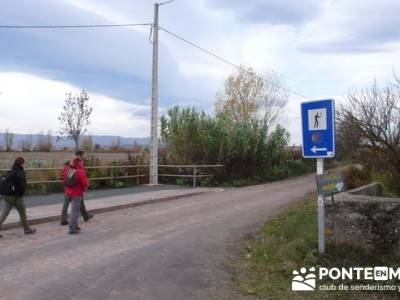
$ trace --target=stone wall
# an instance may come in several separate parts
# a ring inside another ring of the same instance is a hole
[[[327,240],[336,243],[349,243],[359,245],[369,250],[379,253],[393,253],[400,254],[400,198],[391,198],[379,197],[380,191],[380,186],[376,182],[359,188],[335,195],[334,205],[329,197],[325,199],[326,207],[326,232]]]

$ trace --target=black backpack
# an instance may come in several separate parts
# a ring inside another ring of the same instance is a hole
[[[8,195],[13,195],[15,191],[15,187],[14,184],[11,179],[12,171],[9,171],[7,174],[0,177],[0,194],[1,196]]]
[[[78,183],[77,173],[76,169],[72,168],[70,168],[68,172],[67,176],[65,180],[65,184],[69,187],[75,187]]]

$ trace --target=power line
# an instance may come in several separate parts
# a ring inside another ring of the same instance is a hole
[[[243,71],[248,72],[250,72],[249,71],[241,66],[230,61],[206,49],[182,37],[162,27],[159,27],[160,29],[161,30],[178,39],[195,48],[223,62]],[[281,88],[285,90],[290,93],[306,99],[310,99],[310,97],[308,97],[290,89],[281,86]],[[266,79],[262,77],[261,78],[266,81]]]
[[[0,29],[65,29],[86,28],[97,28],[118,27],[124,27],[145,26],[151,26],[154,24],[150,23],[129,23],[125,24],[99,24],[77,25],[0,25]]]

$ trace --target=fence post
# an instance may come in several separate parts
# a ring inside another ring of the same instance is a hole
[[[136,180],[136,184],[139,185],[140,183],[140,176],[139,178],[140,172],[138,165],[136,168],[136,176],[137,174]]]
[[[112,187],[114,187],[114,168],[111,168],[111,174],[112,180],[111,178]]]
[[[196,187],[196,183],[198,183],[196,181],[197,167],[195,163],[193,166],[193,187]]]

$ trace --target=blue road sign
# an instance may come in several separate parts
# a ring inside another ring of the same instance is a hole
[[[326,100],[321,100],[301,103],[303,147],[302,145],[303,153],[303,157],[308,158],[332,158],[335,154],[335,130],[334,99],[328,99]]]

